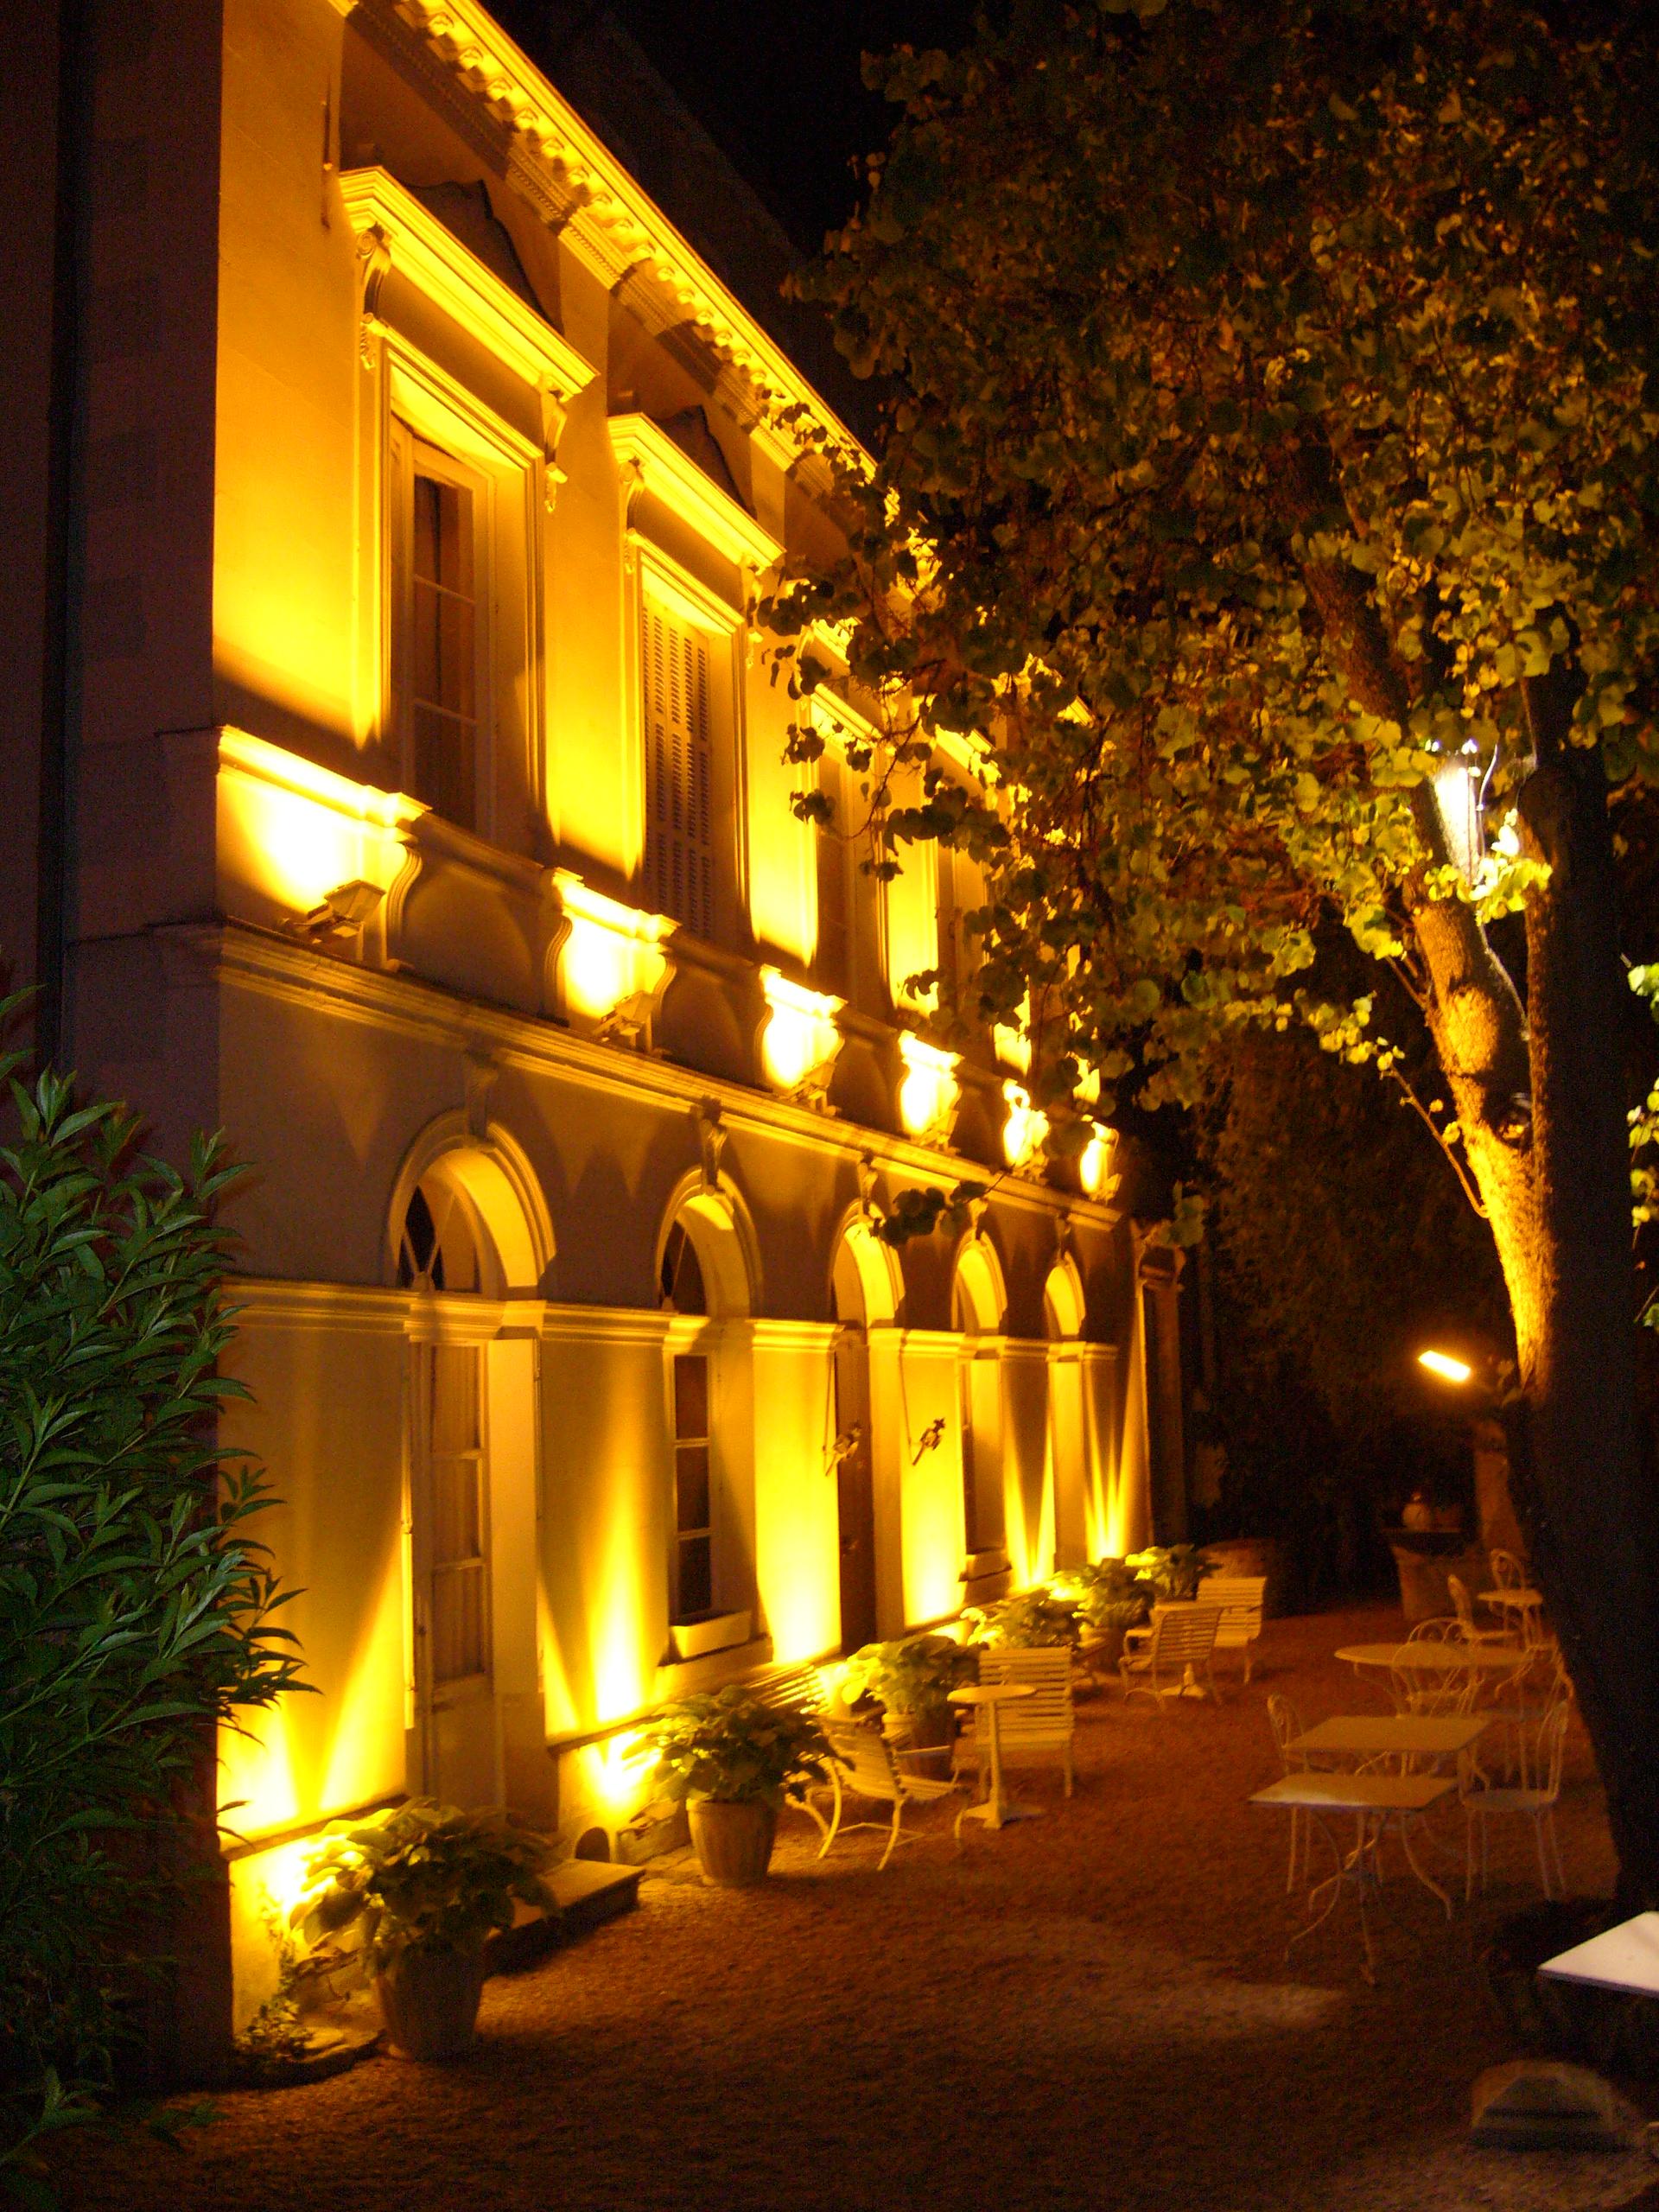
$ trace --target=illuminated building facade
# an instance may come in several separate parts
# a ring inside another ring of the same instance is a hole
[[[476,0],[181,0],[104,14],[67,108],[74,266],[41,249],[21,418],[71,307],[71,429],[8,464],[23,554],[4,637],[19,785],[3,836],[8,951],[47,988],[42,1019],[87,1082],[134,1101],[168,1147],[219,1126],[255,1171],[233,1216],[244,1240],[236,1367],[253,1395],[229,1427],[267,1462],[283,1503],[266,1527],[316,1689],[223,1751],[242,2008],[269,1984],[256,1908],[326,1817],[417,1791],[613,1830],[640,1795],[619,1732],[666,1697],[953,1616],[962,1603],[1147,1536],[1147,1314],[1172,1344],[1173,1287],[1140,1270],[1103,1135],[1077,1169],[1050,1167],[1010,1039],[959,1057],[940,1048],[907,979],[972,958],[965,863],[921,847],[887,887],[791,814],[783,689],[771,684],[747,610],[784,550],[830,543],[819,474],[787,423],[829,416],[789,356]],[[874,1231],[899,1191],[996,1176],[970,1234],[889,1249]],[[858,709],[830,682],[816,696],[827,751],[813,771],[856,829]]]

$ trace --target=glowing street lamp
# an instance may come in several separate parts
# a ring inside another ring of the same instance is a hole
[[[1461,1387],[1471,1379],[1474,1370],[1471,1363],[1454,1355],[1438,1349],[1431,1348],[1421,1351],[1417,1357],[1421,1365],[1443,1380]]]

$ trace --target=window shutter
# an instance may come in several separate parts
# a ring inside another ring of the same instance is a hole
[[[818,788],[834,810],[830,830],[815,831],[817,843],[817,964],[820,981],[826,989],[845,997],[852,997],[852,912],[849,880],[853,855],[846,839],[852,826],[852,780],[839,754],[828,745],[818,760]]]
[[[697,936],[712,935],[714,873],[709,653],[703,636],[648,603],[644,607],[642,647],[647,819],[646,877],[654,909],[679,921]]]

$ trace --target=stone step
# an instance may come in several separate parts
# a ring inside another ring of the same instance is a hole
[[[486,1948],[486,1969],[491,1974],[525,1971],[556,1950],[591,1933],[594,1929],[637,1905],[640,1873],[639,1869],[607,1862],[571,1859],[555,1869],[544,1884],[551,1902],[548,1909],[520,1902],[516,1904],[514,1926],[491,1937]]]

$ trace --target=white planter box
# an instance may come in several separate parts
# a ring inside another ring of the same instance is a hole
[[[746,1611],[716,1616],[696,1623],[671,1624],[670,1633],[674,1658],[683,1662],[747,1643],[750,1637],[751,1611]]]

